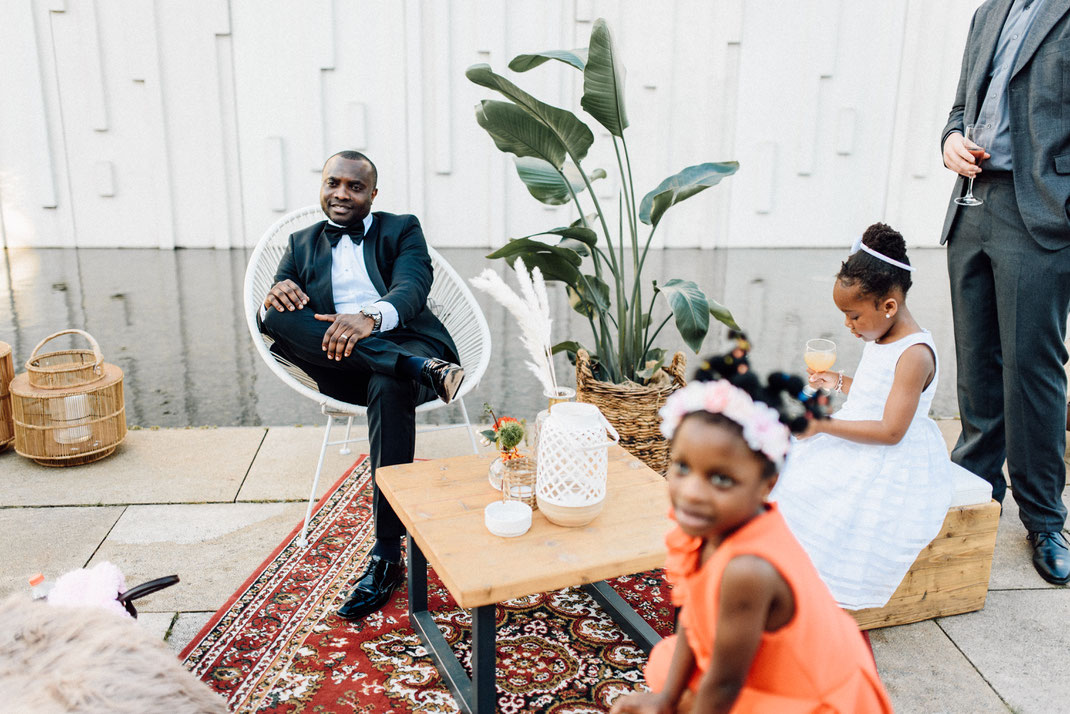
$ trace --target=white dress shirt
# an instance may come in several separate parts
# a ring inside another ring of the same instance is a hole
[[[398,325],[399,317],[396,308],[388,302],[383,301],[371,280],[365,263],[363,245],[356,244],[345,234],[332,249],[332,279],[333,297],[337,314],[355,314],[365,307],[377,307],[382,315],[380,332],[390,331]],[[373,217],[370,213],[364,219],[364,235],[368,236],[373,222]],[[333,225],[339,225],[329,221]]]

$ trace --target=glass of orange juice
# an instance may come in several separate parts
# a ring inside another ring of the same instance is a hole
[[[807,341],[804,357],[806,363],[809,368],[816,372],[826,372],[835,364],[836,358],[836,345],[832,340],[816,338]]]

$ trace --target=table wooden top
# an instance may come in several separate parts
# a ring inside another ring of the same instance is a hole
[[[665,557],[664,534],[669,530],[667,486],[664,479],[618,445],[609,450],[607,498],[601,514],[585,527],[569,528],[551,524],[539,510],[534,511],[531,530],[519,537],[504,538],[491,534],[484,525],[484,507],[502,496],[488,483],[488,470],[494,454],[472,455],[380,468],[376,475],[378,485],[460,607],[473,608],[515,598],[663,567]]]

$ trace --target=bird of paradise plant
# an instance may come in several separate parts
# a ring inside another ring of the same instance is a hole
[[[588,319],[597,347],[591,351],[598,379],[618,383],[629,380],[645,383],[662,365],[666,351],[655,347],[656,338],[671,318],[685,343],[697,353],[708,331],[710,315],[733,329],[739,329],[728,309],[707,297],[695,282],[673,278],[662,282],[650,281],[652,293],[647,304],[643,271],[654,233],[668,208],[720,182],[739,168],[736,161],[693,165],[671,175],[637,202],[625,131],[629,124],[624,101],[624,69],[605,20],[595,21],[588,48],[521,54],[508,63],[511,70],[524,73],[554,59],[583,73],[582,108],[610,133],[620,177],[617,233],[611,232],[608,213],[591,188],[591,181],[607,176],[604,170],[585,171],[582,163],[594,141],[592,130],[571,111],[545,104],[484,64],[472,65],[465,74],[471,82],[502,94],[509,101],[483,100],[476,108],[476,121],[489,134],[499,150],[513,154],[517,172],[533,197],[549,206],[573,202],[580,216],[573,224],[514,239],[487,257],[505,259],[512,268],[518,259],[527,270],[539,269],[546,280],[564,282],[571,307]],[[658,294],[667,300],[671,313],[656,324],[652,317]],[[574,352],[582,346],[574,339],[553,345],[553,350]],[[641,240],[639,223],[649,226],[649,232]],[[580,198],[585,190],[589,207]],[[536,240],[545,235],[557,241]]]

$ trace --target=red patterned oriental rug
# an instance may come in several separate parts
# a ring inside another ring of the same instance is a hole
[[[321,500],[310,524],[309,549],[297,547],[298,526],[214,616],[182,653],[185,666],[224,697],[232,710],[242,712],[452,712],[460,711],[407,619],[407,592],[402,586],[384,609],[356,623],[335,616],[365,562],[373,542],[370,468],[363,456]],[[647,658],[585,592],[574,588],[505,602],[497,607],[497,676],[499,712],[604,713],[621,693],[643,689],[642,668]],[[669,593],[659,570],[610,581],[623,598],[663,636],[673,630]],[[459,609],[432,571],[429,581],[429,605],[447,640],[468,668],[471,632],[469,612]]]

